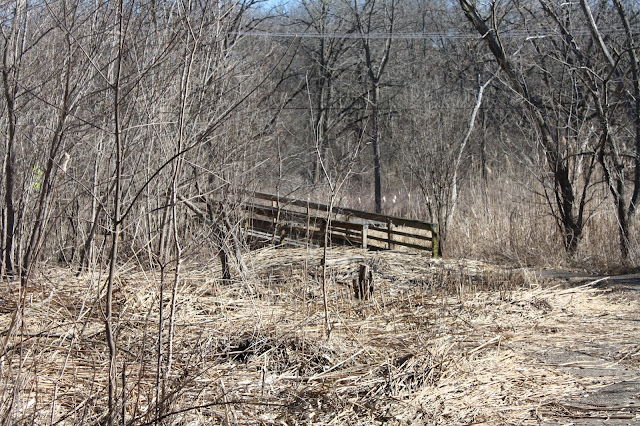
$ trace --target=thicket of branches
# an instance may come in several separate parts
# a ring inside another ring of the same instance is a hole
[[[242,199],[239,189],[321,195],[327,179],[351,172],[339,199],[342,204],[413,216],[440,223],[445,242],[455,220],[456,207],[474,183],[481,182],[492,198],[491,183],[504,178],[529,188],[532,208],[554,220],[559,241],[571,257],[578,250],[586,226],[603,211],[614,209],[620,260],[629,260],[640,185],[639,8],[631,1],[554,3],[544,1],[461,2],[308,0],[281,5],[257,0],[186,2],[128,1],[101,3],[78,1],[33,2],[21,0],[2,5],[2,227],[2,276],[18,276],[26,282],[37,261],[61,261],[80,269],[134,256],[141,265],[165,265],[207,246],[214,255],[221,248],[238,246],[234,208]],[[215,194],[207,211],[194,215],[191,202]]]

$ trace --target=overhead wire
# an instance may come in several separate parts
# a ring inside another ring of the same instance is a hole
[[[421,32],[366,33],[339,33],[329,32],[325,33],[309,32],[301,32],[297,31],[291,32],[269,31],[239,31],[229,33],[236,36],[251,37],[278,38],[301,38],[324,39],[417,39],[475,39],[479,37],[478,33],[455,30],[451,31]],[[508,30],[500,33],[501,38],[531,38],[558,37],[562,35],[559,33],[541,32],[521,30]],[[610,28],[602,30],[602,34],[607,35],[617,35],[626,33],[623,28]],[[572,31],[573,37],[589,36],[591,32],[587,29]],[[633,36],[640,35],[640,27],[635,29]]]

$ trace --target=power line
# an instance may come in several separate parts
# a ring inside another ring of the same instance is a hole
[[[275,38],[304,38],[327,39],[386,39],[390,38],[395,39],[419,39],[442,38],[453,38],[472,37],[472,34],[464,35],[461,33],[457,34],[451,33],[370,33],[366,34],[354,33],[320,33],[298,32],[277,32],[255,31],[250,31],[246,32],[235,32],[231,34],[241,36]]]
[[[412,32],[390,33],[328,33],[298,32],[256,31],[232,32],[229,34],[246,37],[281,38],[301,38],[324,39],[400,39],[405,40],[420,39],[478,39],[478,33],[455,31],[437,32]],[[510,30],[500,33],[500,37],[505,38],[530,38],[528,39],[551,37],[561,37],[560,33],[536,32],[532,32],[524,30]],[[625,33],[623,28],[614,29],[609,28],[600,32],[606,35],[621,35]],[[590,34],[589,30],[585,29],[571,32],[574,37],[589,36]],[[633,34],[634,36],[640,34],[640,29],[636,29]]]

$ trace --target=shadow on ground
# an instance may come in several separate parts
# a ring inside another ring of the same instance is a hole
[[[542,270],[539,274],[542,279],[551,281],[556,286],[559,282],[563,288],[567,288],[591,284],[596,288],[609,289],[617,291],[621,291],[630,292],[629,296],[640,297],[640,273],[617,275],[592,275],[560,270]]]

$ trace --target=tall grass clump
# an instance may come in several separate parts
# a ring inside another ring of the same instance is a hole
[[[596,273],[611,273],[629,270],[631,265],[637,265],[640,260],[640,241],[636,234],[632,232],[631,251],[625,268],[620,252],[617,221],[614,207],[605,191],[599,191],[590,203],[581,240],[575,253],[567,253],[562,243],[562,236],[554,218],[550,213],[547,202],[533,184],[525,184],[506,178],[471,183],[463,192],[458,210],[450,227],[449,237],[445,244],[446,256],[483,259],[539,267],[580,269]]]

